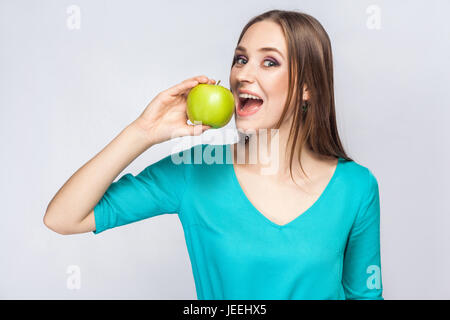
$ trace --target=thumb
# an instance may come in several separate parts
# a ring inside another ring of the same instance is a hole
[[[191,125],[190,127],[191,135],[196,135],[194,136],[200,135],[204,132],[211,128],[211,126],[205,125]]]

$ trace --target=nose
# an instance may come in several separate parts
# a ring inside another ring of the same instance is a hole
[[[242,83],[246,82],[253,83],[255,80],[256,73],[255,69],[251,64],[247,62],[246,64],[242,66],[237,70],[236,71],[236,79],[238,83]]]

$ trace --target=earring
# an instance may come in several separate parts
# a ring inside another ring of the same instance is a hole
[[[305,101],[303,105],[302,106],[303,112],[306,112],[309,104],[308,105],[308,101]]]

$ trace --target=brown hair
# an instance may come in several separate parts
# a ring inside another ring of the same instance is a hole
[[[333,68],[331,44],[327,33],[319,22],[313,17],[305,13],[294,11],[271,10],[254,17],[245,25],[238,39],[238,45],[249,26],[264,20],[270,20],[281,26],[287,42],[289,65],[289,86],[287,100],[282,114],[276,126],[278,130],[284,119],[293,98],[295,109],[294,108],[293,120],[288,139],[291,143],[290,162],[290,173],[292,179],[292,164],[295,148],[299,147],[298,159],[301,169],[305,173],[301,164],[301,150],[305,144],[314,152],[322,156],[336,158],[340,157],[348,161],[353,161],[344,150],[339,137],[336,122],[333,81]],[[307,109],[303,112],[303,88],[305,83],[309,94]]]

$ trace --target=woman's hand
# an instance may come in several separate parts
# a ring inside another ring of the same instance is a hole
[[[159,93],[147,106],[143,112],[133,123],[137,125],[152,142],[154,144],[160,143],[178,137],[192,135],[199,135],[212,127],[205,125],[191,125],[187,124],[188,118],[186,112],[187,105],[186,103],[187,95],[192,88],[201,83],[210,84],[215,84],[215,80],[210,79],[203,75],[187,79],[172,87]]]

